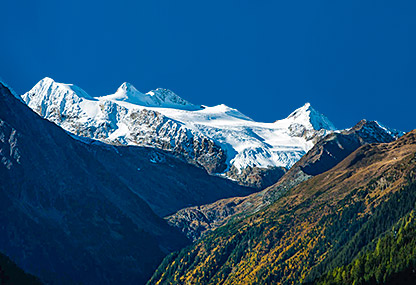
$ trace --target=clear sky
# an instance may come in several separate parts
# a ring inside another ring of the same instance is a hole
[[[307,102],[324,114],[339,128],[350,127],[363,118],[376,119],[388,126],[408,131],[416,127],[416,1],[269,1],[265,0],[249,1],[240,0],[236,1],[159,1],[99,1],[75,0],[26,1],[14,0],[1,2],[0,31],[0,76],[20,94],[26,92],[43,77],[48,76],[59,82],[74,83],[94,96],[111,94],[126,80],[143,92],[159,87],[171,89],[183,98],[196,104],[215,105],[223,103],[237,109],[256,120],[270,122],[287,116],[291,111]]]

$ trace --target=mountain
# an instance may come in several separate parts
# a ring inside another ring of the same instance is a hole
[[[188,284],[287,284],[312,282],[324,274],[353,261],[359,254],[362,249],[373,250],[378,240],[414,211],[416,204],[416,131],[413,131],[390,143],[366,144],[356,150],[331,169],[313,177],[294,187],[266,208],[244,218],[230,223],[211,232],[190,246],[165,258],[148,284]],[[411,251],[412,258],[416,257]]]
[[[338,133],[332,133],[317,143],[300,165],[302,171],[309,175],[315,176],[328,170],[334,166],[359,147],[365,144],[388,142],[394,141],[394,140],[403,135],[403,133],[399,131],[387,128],[376,121],[372,121],[362,120],[352,128]]]
[[[72,136],[77,140],[89,145],[95,158],[110,172],[117,176],[131,189],[150,205],[153,210],[162,217],[173,213],[182,208],[193,205],[198,205],[213,202],[222,198],[251,194],[253,189],[242,187],[218,177],[207,175],[205,170],[193,167],[175,157],[180,156],[175,152],[168,152],[160,151],[156,148],[145,148],[132,145],[120,148],[117,144],[112,147],[97,141],[78,136]],[[42,98],[42,102],[56,101],[63,111],[58,112],[53,108],[40,104],[42,111],[37,110],[52,121],[56,121],[54,116],[63,113],[70,117],[78,111],[76,105],[67,102],[81,101],[87,98],[93,100],[86,92],[72,85],[64,85],[55,83],[47,78],[43,80],[49,84],[41,84],[39,92],[45,96],[56,96],[55,100]],[[153,122],[154,111],[142,110],[139,118],[135,118],[133,125],[137,128],[145,127],[142,122],[148,120]],[[153,138],[151,135],[148,139],[159,140],[156,134]],[[129,86],[129,92],[133,92],[135,87]],[[200,141],[209,148],[207,141]],[[105,104],[112,104],[111,101],[105,101]],[[203,153],[204,148],[196,150]],[[111,117],[116,115],[105,114]],[[35,104],[34,100],[38,97],[30,101]],[[205,153],[209,156],[209,150]],[[101,123],[100,119],[95,119]],[[181,175],[177,176],[179,171]],[[61,101],[64,99],[69,101]]]
[[[143,94],[130,84],[124,83],[114,94],[98,97],[92,97],[76,85],[57,83],[48,77],[39,82],[28,92],[21,96],[24,102],[38,114],[76,135],[90,138],[113,144],[149,146],[174,152],[187,160],[203,167],[209,172],[224,175],[244,185],[259,188],[272,185],[279,177],[264,184],[261,179],[262,175],[253,177],[251,170],[277,173],[289,168],[309,150],[318,139],[335,130],[334,126],[326,117],[315,110],[308,103],[295,111],[285,119],[270,123],[255,122],[237,110],[224,105],[211,107],[194,105],[181,98],[169,90],[159,89]]]
[[[268,206],[279,198],[289,190],[312,177],[329,170],[361,146],[366,144],[377,143],[385,143],[392,142],[404,134],[395,130],[389,129],[375,121],[360,120],[353,128],[341,131],[331,133],[318,141],[309,152],[304,155],[294,166],[283,175],[277,183],[261,191],[245,197],[237,197],[222,199],[210,204],[188,207],[180,210],[167,218],[168,222],[173,226],[180,228],[188,237],[194,240],[198,239],[202,234],[215,229],[223,225],[231,219],[240,218],[258,211]]]
[[[0,284],[14,284],[29,285],[33,285],[42,284],[37,278],[31,275],[26,273],[20,268],[12,261],[8,257],[1,253],[0,254]]]
[[[306,103],[306,104],[289,115],[287,119],[293,121],[293,123],[296,123],[306,127],[308,129],[320,130],[322,129],[331,130],[335,130],[335,126],[330,122],[328,118],[312,108],[310,103]]]
[[[117,101],[121,101],[137,105],[149,107],[155,107],[172,108],[176,109],[193,111],[203,109],[203,107],[194,105],[183,99],[171,91],[166,89],[159,88],[151,91],[145,94],[138,91],[134,86],[127,82],[124,82],[117,90],[114,94],[106,96],[101,97],[102,100]],[[52,84],[54,83],[52,79],[46,77],[47,84]]]
[[[107,145],[100,142],[72,135],[34,113],[24,104],[16,99],[4,85],[0,84],[0,181],[0,251],[8,256],[25,271],[39,277],[42,282],[63,284],[72,283],[104,284],[109,283],[144,283],[167,253],[183,247],[189,242],[178,230],[171,227],[160,217],[189,205],[204,203],[228,196],[250,194],[252,190],[225,179],[209,175],[205,170],[189,164],[177,158],[171,153],[153,148]],[[77,88],[71,87],[68,93]]]

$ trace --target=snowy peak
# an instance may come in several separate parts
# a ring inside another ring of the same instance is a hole
[[[38,82],[32,89],[21,96],[22,100],[34,111],[41,116],[61,126],[68,131],[73,131],[74,129],[69,129],[66,125],[62,125],[69,118],[86,119],[94,117],[100,108],[96,106],[99,102],[78,86],[70,84],[59,83],[48,77],[46,77]]]
[[[119,90],[123,90],[127,92],[137,92],[137,90],[131,83],[125,82],[119,87],[118,91]]]
[[[79,87],[73,84],[69,84],[59,83],[48,77],[41,80],[28,92],[22,95],[22,99],[27,103],[31,100],[43,100],[64,99],[65,97],[76,98],[83,98],[93,100],[93,98],[89,94]]]
[[[38,106],[46,107],[46,105],[60,105],[70,103],[79,103],[85,99],[89,101],[119,101],[146,107],[169,108],[192,111],[204,109],[201,106],[195,105],[183,99],[170,90],[159,88],[144,94],[136,89],[131,83],[125,82],[120,86],[114,94],[103,96],[93,97],[76,85],[70,84],[59,83],[48,77],[41,80],[28,92],[21,96],[24,102],[30,106]],[[44,115],[40,107],[37,113]]]
[[[140,92],[131,84],[127,82],[124,82],[117,90],[114,94],[98,97],[95,98],[100,100],[119,101],[124,101],[129,103],[141,105],[148,106],[151,104],[151,100],[148,99],[146,95]]]
[[[117,89],[116,94],[124,95],[127,99],[129,97],[134,98],[138,97],[139,98],[144,95],[144,94],[138,91],[131,83],[125,82]]]
[[[46,77],[40,81],[29,91],[21,96],[22,100],[31,108],[40,115],[47,118],[54,117],[59,117],[64,111],[71,112],[78,112],[80,103],[86,101],[96,100],[78,86],[71,84],[58,83],[50,78]]]
[[[329,120],[326,116],[317,111],[312,107],[310,103],[307,103],[293,112],[285,119],[304,126],[313,128],[315,130],[322,130],[320,129],[329,130],[336,130],[335,126]]]
[[[170,90],[161,88],[157,88],[156,90],[149,91],[146,95],[150,96],[156,104],[160,106],[161,107],[174,108],[188,110],[198,110],[202,109],[201,106],[197,106],[185,100]]]
[[[139,91],[130,83],[124,82],[117,90],[115,94],[99,97],[96,98],[100,100],[120,101],[124,101],[133,104],[148,107],[154,107],[179,109],[192,111],[201,109],[201,107],[190,103],[177,95],[173,92],[167,89],[158,88],[158,89],[150,91],[144,94]]]
[[[49,78],[44,78],[34,88],[22,97],[29,107],[43,117],[61,126],[66,130],[76,135],[100,140],[107,143],[152,146],[179,153],[187,159],[193,160],[202,165],[210,172],[224,173],[233,167],[238,171],[254,165],[264,168],[272,166],[289,168],[307,152],[317,140],[336,128],[326,117],[315,110],[308,103],[296,110],[285,119],[271,123],[256,122],[238,111],[223,104],[211,107],[195,105],[183,99],[170,90],[159,88],[143,94],[131,84],[125,82],[112,94],[99,97],[91,97],[83,90],[73,85],[58,83]]]

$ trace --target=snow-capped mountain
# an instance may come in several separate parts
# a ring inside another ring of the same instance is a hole
[[[334,125],[323,115],[311,107],[309,103],[296,110],[286,118],[272,123],[263,123],[254,121],[237,110],[224,105],[219,105],[211,107],[194,105],[181,98],[171,91],[164,89],[157,89],[143,94],[129,83],[123,83],[114,94],[94,98],[75,85],[58,83],[47,77],[39,82],[28,92],[21,96],[26,104],[41,116],[59,125],[73,134],[100,140],[108,143],[130,145],[145,145],[173,151],[188,159],[196,162],[212,173],[223,173],[232,168],[239,170],[254,166],[262,168],[271,167],[290,167],[300,159],[314,144],[317,139],[335,130]]]
[[[233,217],[238,215],[240,217],[250,215],[268,206],[277,200],[286,192],[312,177],[319,175],[331,169],[363,145],[377,143],[390,143],[405,133],[384,127],[380,123],[373,121],[362,120],[352,128],[331,133],[318,141],[315,144],[304,156],[281,177],[277,183],[259,192],[243,197],[235,197],[217,200],[214,203],[184,208],[172,215],[165,218],[170,224],[181,229],[191,239],[195,240],[208,231],[212,231],[225,223]]]
[[[150,146],[166,150],[174,151],[190,161],[194,161],[203,166],[210,172],[219,173],[226,169],[226,156],[223,150],[211,139],[196,130],[190,129],[182,123],[162,114],[157,110],[168,110],[168,108],[153,106],[156,104],[164,106],[175,106],[175,110],[200,108],[185,101],[172,92],[160,89],[143,94],[127,83],[122,85],[115,94],[95,98],[90,96],[83,90],[75,85],[58,83],[49,78],[45,78],[22,97],[26,104],[41,116],[59,125],[66,130],[76,135],[95,139],[114,144]]]
[[[100,97],[101,100],[117,101],[121,101],[137,105],[149,107],[155,107],[172,108],[193,111],[202,109],[202,107],[194,105],[183,99],[171,91],[166,89],[158,88],[149,92],[144,94],[139,91],[132,85],[130,83],[124,82],[118,89],[115,94]]]

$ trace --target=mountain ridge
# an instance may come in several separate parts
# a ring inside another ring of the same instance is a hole
[[[71,85],[58,83],[49,78],[44,78],[28,92],[21,96],[27,105],[40,115],[77,135],[91,138],[114,144],[151,146],[175,152],[203,167],[210,173],[220,174],[226,177],[237,176],[237,181],[244,185],[258,187],[258,182],[250,183],[248,176],[238,177],[242,170],[246,174],[248,167],[256,167],[266,171],[270,167],[290,167],[305,153],[311,148],[316,140],[335,129],[326,117],[315,110],[307,103],[284,119],[269,123],[255,122],[237,110],[224,105],[210,107],[193,105],[167,89],[156,89],[145,94],[140,92],[133,85],[125,83],[112,95],[91,97],[80,88]],[[77,97],[77,89],[81,95]]]
[[[117,90],[114,94],[110,95],[100,96],[94,98],[101,100],[118,100],[138,105],[149,107],[174,108],[191,111],[194,110],[199,110],[203,108],[193,104],[183,99],[170,90],[161,88],[157,88],[146,93],[139,92],[131,83],[124,82]]]
[[[287,118],[293,118],[295,119],[305,117],[309,118],[309,122],[314,129],[317,130],[325,129],[330,130],[336,130],[336,127],[329,120],[326,116],[320,113],[312,107],[310,103],[308,102],[301,107],[296,110],[290,114]]]

